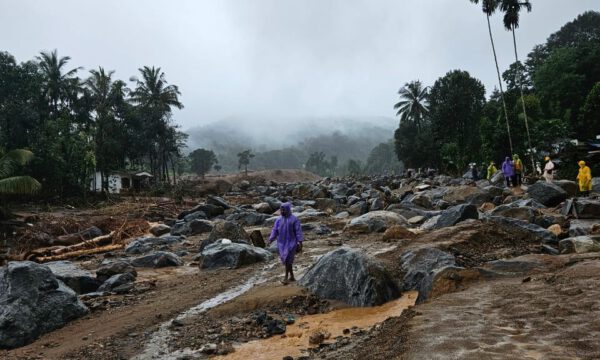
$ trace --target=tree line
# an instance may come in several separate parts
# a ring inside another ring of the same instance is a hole
[[[499,79],[498,88],[486,99],[484,85],[466,71],[453,70],[441,77],[431,86],[426,86],[417,80],[405,84],[399,91],[399,100],[395,107],[401,123],[394,134],[396,155],[410,167],[432,167],[447,171],[463,171],[470,162],[498,161],[513,154],[520,154],[531,168],[531,161],[540,161],[544,155],[554,155],[557,151],[556,144],[565,144],[567,148],[571,146],[569,140],[592,141],[600,132],[600,12],[590,11],[577,17],[548,38],[545,44],[535,46],[523,63],[517,59],[503,72],[497,67]],[[486,16],[496,65],[497,59],[489,18],[499,9],[504,12],[504,25],[513,35],[516,56],[516,32],[519,22],[519,10],[531,11],[531,2],[483,0],[483,11]],[[569,159],[570,166],[576,168],[576,163]]]
[[[97,171],[101,172],[105,190],[109,173],[115,170],[126,169],[151,172],[156,182],[171,183],[175,181],[176,167],[183,155],[181,151],[187,138],[172,121],[173,110],[183,108],[178,87],[167,82],[165,74],[160,67],[144,66],[128,82],[114,78],[114,71],[100,67],[86,72],[80,67],[71,67],[70,56],[60,57],[55,49],[50,52],[41,52],[35,59],[20,63],[9,53],[0,51],[0,155],[15,149],[27,149],[35,154],[27,170],[31,176],[41,183],[44,194],[51,196],[81,195],[89,188],[91,175]]]

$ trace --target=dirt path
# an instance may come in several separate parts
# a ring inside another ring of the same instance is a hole
[[[194,274],[189,274],[168,276],[169,269],[155,270],[157,281],[156,290],[143,294],[131,304],[108,310],[95,312],[85,317],[70,323],[63,328],[45,335],[30,345],[14,350],[0,352],[0,358],[8,360],[18,359],[128,359],[138,351],[143,343],[140,339],[146,331],[151,331],[159,324],[173,317],[180,312],[197,304],[242,282],[254,273],[257,267],[234,270],[207,272],[200,272],[196,269]]]

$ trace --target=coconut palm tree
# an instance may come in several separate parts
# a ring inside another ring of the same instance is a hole
[[[518,55],[515,31],[519,26],[520,12],[522,9],[526,9],[528,13],[532,11],[532,5],[529,0],[525,0],[524,2],[517,0],[500,0],[500,8],[505,14],[503,19],[504,25],[507,30],[512,32],[515,57],[516,63],[520,64]],[[535,161],[534,163],[533,153],[526,109],[524,98],[522,82],[520,78],[520,71],[515,71],[515,82],[518,86],[520,90],[521,101],[528,141],[528,145],[532,164],[532,170],[535,169]]]
[[[79,85],[79,81],[75,76],[80,67],[65,71],[65,68],[71,57],[59,57],[56,49],[51,52],[41,52],[37,58],[43,78],[43,91],[55,115],[58,111],[58,106],[61,100],[65,99],[67,94],[71,92],[70,89]]]
[[[513,154],[513,147],[509,121],[508,118],[508,114],[505,100],[504,95],[504,90],[499,67],[498,62],[497,55],[490,22],[490,18],[496,11],[499,5],[499,0],[481,0],[482,5],[482,9],[487,18],[488,31],[493,52],[497,73],[498,81],[503,109],[509,142],[510,150]],[[469,0],[473,3],[478,4],[480,0]]]
[[[41,187],[40,182],[29,176],[13,176],[15,171],[18,167],[26,164],[33,159],[33,153],[27,150],[18,149],[10,151],[3,155],[0,154],[0,194],[30,194],[38,191]]]
[[[398,110],[396,115],[400,117],[400,122],[408,121],[414,123],[419,131],[420,131],[423,122],[429,111],[428,106],[429,106],[428,97],[428,87],[424,87],[420,81],[416,80],[406,84],[397,92],[400,96],[400,101],[394,105],[394,109]]]

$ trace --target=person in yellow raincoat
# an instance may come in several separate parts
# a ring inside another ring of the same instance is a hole
[[[490,180],[497,171],[497,169],[494,161],[491,161],[491,162],[487,169],[487,180]]]
[[[577,176],[580,191],[583,196],[588,196],[590,191],[592,190],[592,177],[590,168],[586,165],[585,161],[579,161],[579,172]]]

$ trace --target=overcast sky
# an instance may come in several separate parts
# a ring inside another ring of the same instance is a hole
[[[174,118],[184,129],[232,116],[275,119],[285,117],[394,116],[393,106],[398,88],[409,80],[420,79],[428,85],[451,69],[464,69],[483,81],[489,93],[497,80],[484,16],[479,7],[466,0],[205,0],[101,0],[0,0],[0,50],[8,51],[20,61],[32,59],[41,50],[58,49],[59,55],[72,57],[72,66],[84,66],[83,77],[89,70],[98,66],[116,70],[116,77],[127,79],[143,65],[160,66],[166,74],[168,82],[179,85],[185,109],[174,113]],[[525,56],[535,44],[543,43],[550,34],[585,10],[600,10],[600,0],[533,0],[533,12],[522,16],[518,37],[520,55]],[[513,58],[511,36],[502,27],[500,15],[496,15],[492,22],[502,68],[506,68]]]

